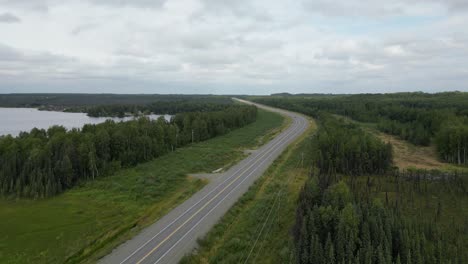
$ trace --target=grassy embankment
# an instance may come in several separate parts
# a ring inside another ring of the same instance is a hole
[[[184,259],[182,263],[294,263],[294,257],[290,231],[295,219],[296,202],[298,193],[307,177],[308,172],[305,168],[310,168],[308,153],[310,154],[310,140],[303,139],[292,146],[279,158],[275,162],[265,175],[260,179],[256,183],[200,243],[200,249]],[[371,176],[358,176],[357,185],[357,193],[364,193],[369,178],[371,182],[370,196],[379,197],[384,203],[388,199],[390,206],[399,206],[406,217],[432,222],[445,233],[455,240],[461,235],[462,244],[468,245],[468,196],[457,183],[440,181],[423,181],[418,185],[418,181],[403,180],[396,186],[393,177]],[[434,147],[420,147],[380,132],[375,129],[373,124],[361,124],[365,130],[394,145],[395,165],[404,169],[415,168],[451,170],[463,170],[463,167],[440,162],[437,157]],[[301,162],[301,153],[306,153],[304,168],[298,166]]]
[[[290,263],[294,262],[293,249],[290,232],[295,216],[297,196],[307,177],[310,164],[310,137],[313,131],[309,131],[308,135],[294,145],[290,146],[275,162],[263,177],[259,179],[241,199],[208,234],[204,239],[199,241],[201,247],[190,256],[185,257],[182,263]],[[462,240],[467,240],[466,230],[454,227],[468,226],[468,196],[460,191],[453,183],[443,183],[436,181],[428,181],[421,185],[420,192],[415,186],[415,182],[405,181],[400,184],[398,195],[392,177],[370,176],[372,184],[371,191],[371,196],[380,198],[385,202],[388,195],[389,203],[395,204],[397,199],[405,215],[414,219],[426,219],[435,223],[445,232],[449,232],[454,239],[460,234],[464,234]],[[396,159],[396,165],[406,168],[446,169],[454,166],[439,162],[433,148],[429,147],[419,147],[407,142],[379,132],[364,125],[365,129],[385,140],[389,140],[394,146]],[[362,187],[366,186],[368,176],[359,176],[357,185]],[[301,153],[305,153],[305,163],[301,164]]]
[[[292,254],[292,247],[289,232],[294,222],[297,198],[302,187],[309,174],[310,162],[309,149],[312,135],[316,129],[316,124],[312,122],[311,128],[299,139],[287,148],[268,170],[228,212],[214,228],[209,232],[205,238],[199,241],[200,247],[194,254],[184,258],[182,263],[242,263],[246,261],[250,263],[288,263]]]
[[[229,166],[244,157],[243,150],[255,147],[265,142],[282,128],[286,123],[285,119],[277,114],[260,110],[256,122],[220,137],[179,149],[174,152],[134,168],[122,170],[114,175],[89,182],[53,198],[35,201],[29,200],[6,201],[0,199],[0,263],[65,263],[93,262],[114,247],[156,220],[204,186],[204,180],[187,177],[188,173],[208,172],[221,167]]]

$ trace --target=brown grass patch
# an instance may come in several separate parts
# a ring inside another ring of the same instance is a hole
[[[462,171],[468,173],[468,168],[463,166],[459,166],[455,164],[446,163],[439,160],[435,145],[425,147],[423,146],[417,146],[409,142],[392,135],[384,133],[378,130],[375,123],[369,123],[359,122],[344,116],[334,115],[335,116],[344,122],[356,124],[366,131],[376,136],[385,142],[392,144],[394,157],[393,156],[394,165],[402,169],[414,168],[419,169],[428,169],[426,170],[434,169],[448,171]]]
[[[374,130],[373,133],[382,140],[387,143],[391,143],[393,147],[394,155],[394,161],[395,165],[402,169],[412,168],[429,169],[439,169],[446,164],[439,161],[436,150],[434,146],[426,146],[428,147],[414,145],[406,141],[400,139],[394,136],[379,132]]]

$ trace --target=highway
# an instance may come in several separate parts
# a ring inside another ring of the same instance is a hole
[[[215,178],[202,189],[152,225],[144,229],[136,236],[117,247],[108,255],[102,258],[98,263],[113,264],[127,264],[136,263],[140,264],[173,263],[178,263],[183,256],[190,252],[196,247],[198,238],[202,238],[230,208],[266,170],[272,163],[285,149],[291,143],[307,130],[309,126],[309,121],[301,115],[287,111],[256,104],[257,107],[289,116],[292,120],[291,124],[272,140],[255,151],[237,164]],[[244,100],[235,99],[248,104],[255,104]]]

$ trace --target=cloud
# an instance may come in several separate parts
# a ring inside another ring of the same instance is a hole
[[[4,13],[0,14],[0,23],[17,23],[21,22],[21,19],[14,15],[10,13]]]
[[[20,59],[22,57],[20,53],[14,49],[8,46],[4,45],[3,46],[0,42],[0,61],[12,61]]]
[[[91,30],[94,28],[96,28],[98,25],[95,23],[87,23],[80,25],[74,28],[71,32],[72,35],[77,35],[84,32]]]
[[[33,52],[35,51],[24,52],[0,43],[0,76],[6,77],[19,76],[22,78],[50,77],[54,78],[64,74],[70,74],[80,67],[81,67],[77,59],[57,54],[46,52]]]
[[[0,5],[10,14],[18,14],[22,21],[13,27],[1,26],[2,38],[0,48],[0,92],[28,91],[113,92],[129,91],[136,92],[265,93],[282,91],[299,92],[371,92],[398,91],[403,89],[431,91],[449,89],[467,90],[468,73],[468,33],[465,28],[468,23],[464,1],[450,0],[403,0],[387,1],[381,0],[317,1],[241,0],[237,1],[217,0],[152,1],[70,0],[0,0]],[[125,85],[136,89],[125,89]]]
[[[447,7],[450,11],[459,12],[463,12],[468,10],[468,2],[464,0],[432,0],[438,3]]]
[[[44,12],[48,10],[48,6],[54,3],[54,0],[36,0],[32,1],[28,0],[0,0],[0,6],[17,8],[23,10],[28,10],[39,11]]]
[[[75,0],[0,0],[0,6],[6,6],[19,8],[25,10],[30,10],[42,12],[48,12],[52,8],[62,5],[72,5],[78,1]],[[87,2],[91,5],[98,5],[112,7],[124,7],[147,8],[160,8],[164,5],[167,0],[84,0],[83,2]]]
[[[328,16],[370,16],[374,17],[392,15],[399,15],[403,13],[404,9],[402,5],[397,1],[382,1],[378,0],[374,1],[368,1],[350,0],[346,1],[326,0],[317,0],[313,1],[303,1],[304,5],[308,11]]]
[[[116,6],[128,6],[142,8],[159,8],[163,6],[166,2],[168,0],[86,0],[93,4],[99,5]]]
[[[378,19],[382,18],[409,15],[427,15],[440,14],[441,9],[450,12],[463,12],[468,10],[468,2],[464,0],[395,0],[391,1],[383,0],[349,0],[345,1],[339,0],[303,0],[303,6],[310,12],[326,16],[339,17],[344,17],[371,18]]]

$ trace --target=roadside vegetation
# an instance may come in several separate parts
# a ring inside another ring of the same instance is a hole
[[[463,132],[446,133],[443,129],[452,127],[454,119],[457,126],[466,127],[465,118],[466,101],[463,93],[434,95],[415,94],[421,100],[405,99],[403,95],[372,95],[340,96],[329,98],[297,98],[290,96],[282,98],[267,98],[257,100],[264,103],[310,114],[318,118],[320,128],[309,149],[313,166],[298,200],[295,224],[291,225],[293,245],[289,250],[295,254],[287,262],[306,263],[467,263],[468,257],[466,250],[468,246],[468,178],[463,160]],[[396,110],[395,120],[413,120],[403,124],[415,137],[424,117],[434,121],[439,115],[429,116],[437,112],[426,111],[430,104],[443,108],[439,113],[450,113],[439,129],[423,126],[422,139],[427,131],[430,143],[414,140],[397,133],[391,137],[382,127],[381,117]],[[456,150],[453,159],[447,159],[441,151],[440,137],[448,137]],[[364,168],[359,171],[348,167],[352,157],[359,154],[360,158],[352,166]],[[376,149],[383,146],[381,154],[373,153],[375,161],[369,162],[371,146]],[[379,101],[393,101],[393,106],[389,108],[379,106]],[[369,118],[374,113],[369,105],[380,109],[375,119]],[[392,155],[386,154],[384,145],[392,144]],[[350,122],[335,114],[356,119],[362,122]],[[383,164],[382,169],[373,169],[372,164]],[[342,125],[327,121],[332,118]],[[353,133],[359,126],[362,132]],[[372,97],[376,102],[365,101]],[[437,151],[429,145],[435,144]],[[323,114],[328,111],[335,115]],[[360,105],[357,99],[364,100]],[[423,158],[416,158],[423,153]],[[402,105],[400,109],[394,105]],[[397,161],[393,163],[393,155]]]
[[[137,165],[132,168],[122,169],[106,177],[98,177],[93,181],[79,182],[77,186],[56,196],[37,200],[22,199],[4,199],[0,201],[0,259],[2,263],[92,263],[115,246],[135,234],[144,227],[152,223],[204,186],[203,180],[186,177],[191,173],[208,172],[233,163],[244,157],[244,150],[254,148],[270,133],[277,133],[277,129],[283,125],[284,118],[274,113],[258,110],[257,119],[252,123],[234,130],[227,134],[181,148],[148,162]]]
[[[271,97],[255,98],[257,102],[292,110],[315,116],[320,112],[324,111],[348,117],[361,122],[375,123],[379,130],[388,134],[394,135],[415,145],[422,146],[435,145],[439,158],[445,162],[461,165],[468,165],[468,93],[458,92],[447,92],[435,94],[413,93],[345,95],[330,97],[299,95],[301,96]]]
[[[291,145],[277,158],[269,169],[254,184],[207,235],[207,236],[199,241],[199,248],[190,255],[184,258],[180,263],[288,263],[293,254],[290,232],[294,219],[296,204],[301,187],[307,179],[310,172],[312,160],[310,150],[313,136],[317,128],[311,119],[311,127],[304,135]]]
[[[446,163],[433,146],[412,143],[406,138],[387,134],[380,129],[378,123],[357,122],[337,111],[324,111],[310,102],[323,100],[330,104],[339,97],[297,98],[287,96],[283,98],[264,98],[256,101],[309,114],[318,120],[319,129],[309,141],[301,141],[282,155],[270,169],[228,213],[203,240],[199,241],[200,247],[184,259],[183,263],[374,263],[466,263],[468,259],[466,251],[468,244],[468,176],[463,174],[466,170],[462,165]],[[305,168],[298,169],[292,160],[301,162],[299,153],[305,153]],[[280,192],[284,186],[291,186],[290,191],[284,194]],[[435,145],[435,133],[430,140]],[[283,201],[282,206],[278,206],[277,201]],[[293,184],[288,180],[294,175]]]

